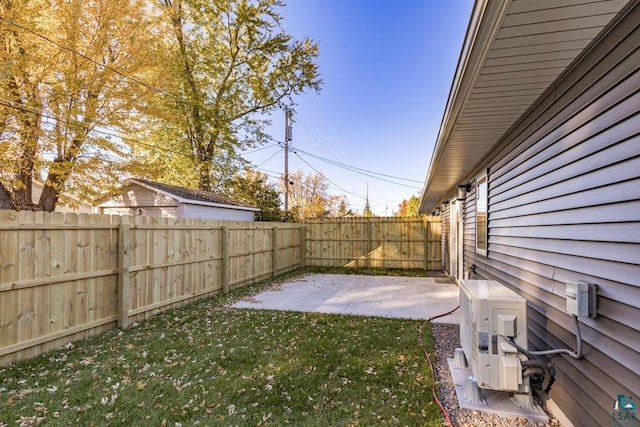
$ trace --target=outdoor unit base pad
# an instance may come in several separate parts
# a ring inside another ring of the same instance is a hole
[[[533,410],[529,410],[517,408],[512,402],[510,394],[506,392],[486,389],[482,389],[482,396],[487,404],[465,402],[463,389],[466,381],[472,374],[469,369],[454,368],[454,358],[447,358],[448,365],[455,385],[456,394],[461,408],[472,409],[487,412],[506,417],[524,417],[534,422],[538,422],[549,423],[549,418],[541,408],[537,407]]]

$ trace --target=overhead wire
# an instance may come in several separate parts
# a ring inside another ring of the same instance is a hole
[[[277,151],[270,156],[262,162],[254,167],[258,168],[264,164],[268,161],[270,160],[278,154],[280,154],[281,150],[279,148],[278,151]]]
[[[308,132],[315,141],[323,148],[337,161],[339,161],[339,159],[315,136],[296,114],[294,114],[294,118],[296,122],[300,123],[304,129]]]
[[[264,173],[268,176],[275,179],[280,180],[284,179],[283,178],[282,174],[279,172],[266,169],[261,169],[260,171]],[[303,183],[298,182],[293,185],[303,188],[307,191],[312,191],[313,189]]]
[[[15,105],[15,102],[2,97],[0,97],[0,101],[9,102],[9,104],[7,104],[0,102],[0,105],[6,107],[15,109],[24,112],[36,115],[46,119],[60,121],[77,126],[83,129],[88,130],[103,135],[118,138],[123,141],[170,153],[192,158],[192,154],[171,149],[146,143],[139,140],[117,134],[99,129],[95,126],[89,125],[73,119],[55,117],[39,112],[30,110],[23,106]],[[214,160],[213,157],[205,155],[204,157],[209,160]]]
[[[422,181],[390,175],[353,166],[338,162],[336,162],[326,158],[299,148],[291,148],[290,146],[289,152],[300,152],[304,154],[335,166],[373,178],[399,185],[419,190],[420,188],[407,185],[379,178],[379,176],[409,182],[422,183]],[[269,136],[269,139],[279,144],[284,148],[284,143]]]
[[[141,145],[153,149],[159,150],[173,154],[181,155],[190,158],[191,154],[149,144],[143,142],[129,137],[125,137],[114,133],[105,131],[98,129],[94,126],[90,126],[79,121],[67,118],[60,119],[37,111],[32,111],[21,105],[19,106],[12,101],[2,97],[0,97],[0,101],[9,102],[9,104],[7,104],[0,102],[0,105],[20,111],[40,116],[40,117],[52,120],[61,120],[68,124],[72,124],[84,129],[108,136],[115,137],[127,142]],[[334,185],[335,185],[343,191],[350,193],[349,192],[339,187],[310,165],[309,166],[313,169]],[[282,150],[279,150],[262,163],[264,163],[279,153]],[[281,179],[281,176],[275,175],[267,175],[276,179]],[[299,182],[298,185],[304,188],[310,189]],[[213,161],[213,157],[209,156],[204,157]],[[278,174],[280,172],[265,170],[272,173]],[[277,146],[277,144],[275,144],[265,148],[271,148]],[[259,171],[259,164],[257,168]]]
[[[242,152],[243,155],[250,154],[251,154],[268,149],[279,145],[277,144],[272,144],[270,145],[261,147],[250,151],[246,151]]]
[[[325,173],[321,172],[298,154],[297,151],[307,153],[302,150],[294,149],[289,148],[289,152],[295,155],[310,168],[332,184],[334,186],[341,191],[347,194],[362,200],[367,200],[372,204],[388,209],[388,203],[397,203],[399,201],[360,194],[345,189],[329,179]],[[284,143],[273,138],[268,138],[280,145],[284,149],[285,145]],[[382,179],[384,181],[403,186],[405,185],[391,181]],[[355,209],[359,205],[351,204]],[[360,206],[360,208],[364,208],[364,206]],[[373,176],[371,177],[378,178]]]
[[[1,20],[15,27],[32,34],[62,49],[77,55],[90,62],[104,69],[109,70],[125,79],[129,79],[141,85],[150,90],[163,95],[170,96],[172,95],[131,75],[125,73],[109,65],[100,63],[87,55],[77,50],[62,44],[30,28],[5,17],[0,16]],[[353,166],[347,165],[338,161],[337,157],[320,141],[302,121],[296,114],[296,119],[303,127],[335,160],[331,160],[304,150],[296,149],[306,155],[328,163],[338,167],[376,179],[402,186],[419,190],[419,188],[414,187],[404,184],[380,178],[382,176],[393,179],[421,183],[421,181],[413,180],[375,172]],[[127,137],[100,130],[97,125],[91,126],[87,126],[80,122],[65,118],[65,122],[81,126],[100,134],[116,137],[123,141],[130,142],[151,148],[161,150],[188,157],[192,157],[192,153],[185,153],[149,144]],[[43,113],[27,110],[11,105],[1,104],[7,107],[13,108],[34,114],[38,114],[42,117],[52,120],[61,120],[60,118],[49,116]],[[343,191],[356,197],[365,198],[341,187],[336,184],[323,174],[321,175],[336,187]],[[319,173],[315,168],[296,154],[301,160],[315,171]],[[268,147],[244,153],[248,154],[268,148]],[[276,155],[274,154],[263,162],[262,161],[261,165]],[[279,144],[282,143],[272,138],[268,138]],[[210,160],[215,160],[210,156],[204,156]],[[14,102],[4,99],[12,104]]]
[[[366,173],[361,169],[338,163],[330,161],[330,160],[313,154],[300,149],[297,149],[294,151],[299,152],[322,161],[324,161],[338,167],[369,177],[382,181],[405,187],[417,190],[420,188],[413,186],[393,181],[389,179],[381,178],[382,176],[387,177],[390,176],[380,173],[372,172]],[[415,181],[407,179],[396,177],[391,178],[404,180],[409,181]]]
[[[342,191],[349,193],[348,190],[345,189],[341,187],[328,178],[328,177],[318,170],[305,160],[303,159],[294,151],[294,153],[292,153],[318,174],[321,176],[334,186]]]
[[[333,157],[335,161],[326,158],[306,151],[299,148],[294,149],[290,148],[290,152],[294,152],[299,159],[298,151],[309,156],[343,169],[379,180],[413,189],[418,191],[422,188],[400,183],[386,179],[380,177],[422,184],[422,181],[399,177],[372,171],[342,163],[317,137],[304,123],[297,114],[293,115],[296,122],[300,123],[313,139]],[[363,195],[359,195],[348,191],[347,193],[368,201],[376,198]],[[396,203],[396,200],[377,199]],[[385,212],[388,208],[388,204],[384,204]],[[282,142],[276,141],[282,146]],[[308,162],[304,162],[308,165],[311,166]],[[382,203],[375,203],[381,206]],[[343,189],[341,191],[347,191]],[[272,137],[271,139],[275,141]]]
[[[382,202],[391,202],[395,203],[398,201],[394,200],[386,199],[363,195],[364,194],[358,194],[347,190],[341,187],[334,183],[331,183],[335,186],[341,190],[356,197],[363,199],[378,200],[378,204],[382,205],[381,201]],[[300,151],[306,154],[304,151],[295,149],[289,149],[290,153],[292,153],[316,172],[321,174],[326,179],[328,179],[324,173],[318,172],[317,168],[312,166],[298,155],[296,151]],[[375,175],[368,175],[368,176],[387,182],[397,185],[403,186],[419,190],[418,188],[395,182],[376,177]],[[284,144],[280,143],[283,148]]]
[[[295,155],[303,162],[318,174],[328,181],[330,183],[340,190],[355,197],[371,202],[368,196],[359,195],[343,188],[335,183],[324,174],[318,170],[313,166],[305,160],[301,158],[298,154],[294,152],[294,156]],[[379,205],[382,203],[373,202]],[[364,206],[361,207],[364,208]]]
[[[55,117],[38,111],[34,111],[23,105],[17,104],[13,101],[0,97],[0,105],[20,111],[39,116],[46,119],[60,121],[106,136],[117,138],[130,144],[139,145],[154,150],[159,150],[168,153],[182,156],[188,158],[192,158],[192,154],[173,149],[146,143],[137,139],[100,129],[95,125],[89,125],[73,119]],[[350,191],[340,186],[333,181],[304,159],[294,150],[293,153],[304,163],[335,187],[347,194],[363,200],[368,200],[372,203],[382,206],[384,204],[375,200],[393,202],[395,201],[366,196]],[[280,149],[256,167],[258,171],[261,166],[280,152]],[[280,144],[280,143],[263,148],[265,149],[274,147]],[[204,156],[209,160],[214,160],[213,156]],[[281,179],[280,175],[272,178]],[[260,151],[260,149],[253,151]]]
[[[367,200],[371,203],[385,208],[389,208],[387,203],[397,203],[397,201],[393,200],[369,196],[363,194],[359,194],[352,191],[347,190],[330,180],[325,174],[321,172],[307,161],[301,158],[294,151],[293,154],[297,156],[304,163],[310,168],[314,171],[320,175],[334,186],[339,190],[347,194],[362,200],[364,201]],[[365,205],[359,205],[351,203],[349,204],[354,208],[364,209]],[[265,169],[258,168],[259,171],[264,171],[274,173],[281,173]],[[277,179],[282,179],[282,176],[270,177]]]
[[[30,28],[15,22],[5,17],[0,16],[0,20],[1,20],[15,27],[28,32],[62,49],[77,55],[90,62],[98,66],[111,71],[126,79],[129,79],[147,88],[148,89],[163,95],[169,95],[168,93],[149,84],[133,76],[124,73],[106,64],[102,64],[83,53],[77,50],[61,44],[50,38]]]
[[[399,177],[391,175],[384,174],[377,172],[371,171],[342,163],[309,129],[300,119],[295,113],[294,117],[303,127],[319,145],[327,151],[335,160],[335,162],[318,155],[313,154],[297,148],[295,149],[323,161],[328,162],[337,166],[341,167],[355,170],[363,172],[384,176],[389,178],[412,182],[422,184],[422,181]]]

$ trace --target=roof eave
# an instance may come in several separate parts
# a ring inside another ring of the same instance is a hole
[[[480,0],[475,2],[468,27],[442,120],[423,189],[419,213],[427,213],[435,208],[446,194],[434,193],[429,191],[439,163],[447,147],[451,133],[459,114],[469,95],[491,45],[490,41],[495,37],[507,12],[511,0],[500,0],[494,1]],[[479,50],[473,48],[478,45],[483,47]]]
[[[599,38],[615,25],[616,20],[640,0],[604,0],[577,4],[571,0],[557,0],[550,2],[503,0],[476,0],[434,148],[422,193],[419,211],[423,213],[431,212],[455,192],[456,185],[473,179],[493,150],[527,115],[566,73],[570,71],[584,54],[595,46]]]

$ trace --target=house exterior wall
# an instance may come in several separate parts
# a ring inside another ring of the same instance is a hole
[[[98,207],[103,208],[128,207],[144,208],[161,206],[166,207],[172,207],[177,208],[178,202],[174,199],[141,186],[133,184],[125,188],[122,192],[99,204]],[[108,213],[105,209],[104,213]]]
[[[77,201],[77,206],[74,207],[66,205],[63,206],[64,200],[60,200],[56,205],[55,212],[64,213],[92,213],[92,206],[87,203]],[[43,189],[43,185],[38,182],[32,182],[32,199],[34,203],[38,203],[42,193]],[[65,196],[69,199],[76,200],[71,196]],[[65,197],[63,194],[63,198]]]
[[[147,207],[143,208],[133,207],[103,207],[99,208],[99,213],[109,215],[122,215],[137,216],[141,215],[153,217],[172,218],[178,218],[178,207],[164,206],[162,207]]]
[[[468,274],[469,268],[473,265],[478,266],[482,260],[482,256],[475,254],[475,239],[476,235],[475,218],[475,184],[467,194],[464,203],[464,212],[463,216],[464,228],[464,252],[463,256],[465,273]]]
[[[254,221],[254,212],[252,211],[180,202],[173,198],[139,185],[133,184],[125,188],[123,192],[97,205],[99,213],[115,215],[140,215],[170,218],[212,219],[219,220]]]
[[[507,134],[474,173],[488,170],[488,249],[486,257],[475,252],[475,191],[468,192],[465,204],[465,269],[475,264],[476,278],[497,279],[529,300],[529,349],[534,350],[576,347],[574,320],[566,313],[565,286],[566,280],[583,280],[598,285],[598,315],[596,319],[579,318],[584,345],[584,356],[580,361],[562,354],[550,358],[558,373],[549,396],[575,426],[613,425],[612,408],[617,396],[624,394],[640,398],[640,27],[640,5],[634,7],[569,70]],[[443,221],[443,246],[449,225]]]
[[[185,203],[180,206],[181,217],[186,218],[208,219],[225,220],[252,221],[254,220],[254,211],[233,209],[190,204]]]

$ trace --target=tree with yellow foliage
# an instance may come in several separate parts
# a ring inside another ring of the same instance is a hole
[[[115,183],[134,166],[128,159],[129,146],[116,135],[144,109],[145,104],[158,94],[160,50],[157,27],[158,17],[151,13],[149,0],[52,0],[0,0],[0,61],[3,65],[0,77],[0,200],[9,200],[14,208],[53,211],[64,191],[69,191],[89,199]],[[32,200],[32,183],[40,180],[45,184],[40,200]]]
[[[0,0],[0,204],[0,208],[27,209],[53,211],[66,190],[85,199],[93,199],[127,175],[150,177],[171,184],[213,190],[236,174],[242,164],[241,149],[266,141],[264,115],[305,90],[319,90],[321,82],[315,62],[319,46],[310,39],[295,40],[282,29],[279,10],[285,3],[275,0]],[[33,181],[42,181],[45,187],[39,200],[32,200]]]
[[[344,196],[337,196],[328,194],[328,184],[325,177],[318,173],[306,175],[303,171],[298,170],[288,176],[294,184],[289,186],[290,191],[289,196],[289,203],[291,207],[291,212],[294,218],[301,220],[305,218],[313,218],[325,216],[337,216],[341,210],[341,204],[346,211],[346,201]]]

